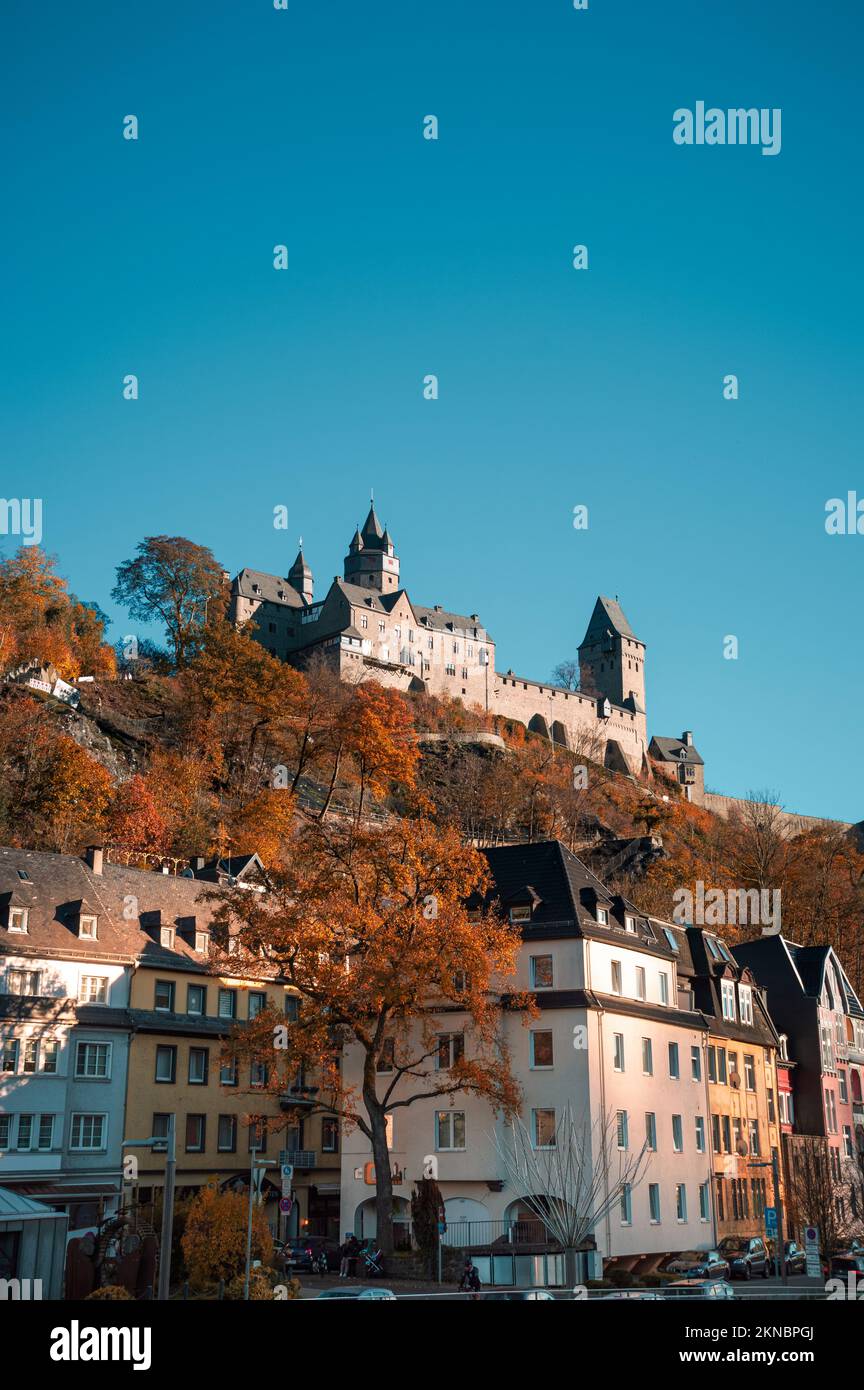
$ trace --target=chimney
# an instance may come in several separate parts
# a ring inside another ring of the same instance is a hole
[[[103,847],[98,845],[94,845],[87,847],[85,856],[87,864],[95,875],[103,875]]]
[[[685,730],[682,734],[682,741],[686,746],[691,747],[693,746],[693,736],[692,731]]]

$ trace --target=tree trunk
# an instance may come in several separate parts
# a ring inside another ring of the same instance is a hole
[[[342,746],[340,745],[335,754],[333,770],[326,798],[319,815],[318,819],[323,821],[329,808],[334,792],[338,776],[342,752]]]
[[[372,1089],[364,1084],[363,1096],[372,1135],[372,1148],[376,1178],[376,1239],[383,1255],[392,1254],[394,1245],[392,1180],[389,1151],[387,1146],[386,1117],[384,1109],[378,1101],[373,1082]]]

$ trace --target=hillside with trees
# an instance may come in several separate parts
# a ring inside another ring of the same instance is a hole
[[[0,687],[0,842],[73,853],[97,839],[142,864],[163,859],[177,867],[190,856],[257,853],[274,870],[291,862],[293,844],[309,825],[333,823],[357,828],[423,820],[473,846],[558,837],[608,883],[646,911],[670,918],[674,892],[681,887],[780,888],[784,933],[801,942],[828,941],[840,952],[856,990],[864,988],[864,858],[860,836],[828,822],[792,839],[772,793],[757,793],[727,820],[682,800],[658,768],[645,780],[623,776],[482,711],[423,695],[404,695],[369,680],[353,686],[340,681],[319,661],[300,671],[279,662],[249,636],[229,626],[224,572],[209,551],[181,538],[157,537],[141,542],[134,559],[120,566],[115,592],[138,619],[163,623],[166,643],[108,644],[99,607],[74,597],[51,559],[33,546],[0,563],[0,663],[5,674],[30,661],[51,662],[65,679],[94,678],[80,685],[77,710],[7,680]]]

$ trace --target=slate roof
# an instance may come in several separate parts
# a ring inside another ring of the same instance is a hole
[[[649,754],[657,757],[662,761],[668,761],[677,764],[683,762],[695,764],[703,764],[703,760],[694,746],[685,744],[684,740],[653,735],[649,747]],[[681,757],[682,750],[686,757]]]
[[[423,627],[428,629],[445,631],[464,632],[478,637],[478,640],[489,640],[479,635],[486,632],[478,618],[454,613],[446,610],[414,605],[414,611]]]
[[[238,574],[234,582],[240,595],[253,601],[259,600],[296,609],[302,609],[308,606],[302,597],[287,579],[279,576],[244,568]],[[257,585],[260,592],[254,592],[253,585]]]
[[[531,902],[533,906],[531,921],[522,926],[525,937],[576,935],[621,942],[670,960],[676,957],[662,929],[663,924],[645,914],[626,897],[611,894],[601,881],[574,854],[557,840],[538,843],[485,848],[481,851],[487,860],[495,884],[488,897],[506,908]],[[595,919],[598,905],[609,912],[609,925],[602,925]],[[634,934],[625,930],[626,915],[635,916],[637,929]]]
[[[598,596],[584,639],[580,647],[596,640],[610,629],[622,636],[637,640],[617,600],[602,596]]]
[[[376,515],[373,502],[371,506],[361,533],[364,549],[386,549],[385,538],[385,532]]]
[[[372,611],[389,613],[403,595],[410,604],[411,602],[406,590],[402,588],[385,594],[373,589],[364,587],[337,577],[334,580],[334,586],[342,591],[351,604]]]
[[[194,931],[208,929],[216,906],[202,897],[219,878],[216,860],[201,870],[205,880],[153,872],[105,862],[102,874],[96,874],[83,858],[56,853],[5,848],[0,849],[0,893],[12,890],[28,911],[28,933],[9,933],[5,923],[0,923],[0,953],[18,956],[54,955],[71,959],[110,960],[128,963],[139,958],[146,964],[207,970],[206,957],[194,951]],[[73,910],[84,897],[98,917],[97,940],[79,940]],[[159,926],[175,926],[175,946],[172,951],[159,945]],[[29,874],[27,883],[18,878],[19,868]],[[138,905],[134,917],[124,917],[124,912]],[[231,861],[233,866],[240,866],[240,859]]]

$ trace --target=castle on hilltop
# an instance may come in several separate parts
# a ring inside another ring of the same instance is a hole
[[[390,532],[381,525],[372,504],[362,529],[355,530],[343,563],[343,576],[335,576],[324,598],[315,601],[313,575],[301,548],[286,578],[245,568],[232,581],[229,617],[239,628],[251,623],[250,634],[275,656],[301,668],[318,654],[346,681],[374,680],[397,689],[453,698],[512,722],[624,775],[664,773],[685,798],[725,818],[742,807],[741,800],[705,790],[704,763],[688,730],[678,738],[655,735],[648,742],[645,683],[645,644],[634,634],[617,599],[598,596],[579,651],[578,689],[539,681],[496,669],[496,644],[476,613],[465,615],[415,603],[400,582],[400,564]],[[780,810],[781,817],[792,835],[826,824],[849,830],[850,824]]]
[[[300,667],[318,653],[348,681],[369,677],[391,687],[453,698],[505,718],[622,773],[650,772],[649,757],[676,764],[675,775],[687,794],[696,800],[702,786],[702,761],[688,736],[648,744],[645,687],[645,644],[634,634],[617,600],[598,596],[579,651],[579,689],[541,682],[496,669],[496,644],[476,613],[466,615],[414,602],[400,580],[400,561],[388,530],[382,527],[372,504],[362,529],[356,529],[344,560],[342,577],[336,575],[323,599],[315,600],[313,575],[301,548],[286,578],[243,568],[233,581],[230,616],[237,625],[254,624],[253,636],[276,656]]]

